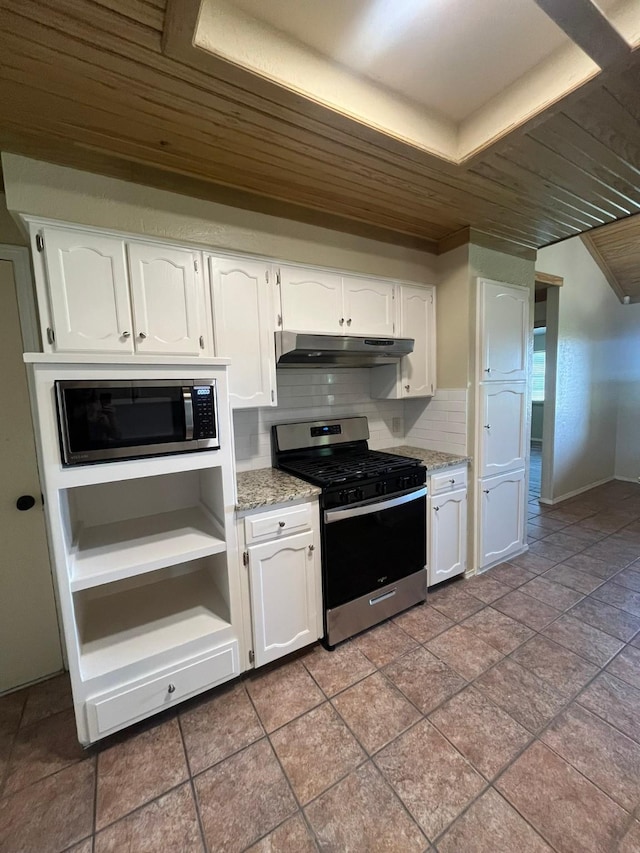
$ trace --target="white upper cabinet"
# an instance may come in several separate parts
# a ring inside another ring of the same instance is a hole
[[[479,279],[479,300],[480,322],[479,335],[481,348],[479,381],[522,381],[527,379],[527,361],[529,333],[529,292],[526,288]]]
[[[274,346],[271,290],[275,284],[270,280],[271,270],[267,263],[243,258],[227,258],[208,256],[212,294],[215,347],[217,356],[230,358],[229,377],[230,398],[233,409],[276,405],[275,352]]]
[[[204,338],[201,328],[199,297],[202,291],[196,253],[184,249],[154,244],[130,243],[128,247],[134,314],[136,350],[145,354],[171,354],[191,356],[199,356],[204,347]]]
[[[395,283],[354,276],[342,276],[336,273],[283,266],[280,270],[280,288],[282,317],[282,327],[287,330],[323,334],[341,334],[359,336],[393,337],[395,333]]]
[[[429,397],[435,393],[436,377],[435,288],[401,284],[399,288],[400,316],[399,331],[396,323],[396,336],[414,339],[414,348],[412,353],[402,358],[399,363],[376,367],[371,370],[371,396],[375,398],[392,399]]]
[[[525,383],[486,383],[481,386],[480,393],[482,417],[480,445],[480,476],[485,477],[524,467],[527,452],[526,433],[526,415],[527,389]]]
[[[197,356],[210,354],[208,325],[206,321],[205,293],[199,253],[186,248],[133,241],[84,229],[31,224],[37,293],[45,351]]]
[[[402,397],[422,397],[434,395],[435,387],[435,330],[434,289],[402,285],[401,290],[401,336],[414,339],[414,351],[402,359]]]
[[[395,294],[396,286],[390,282],[354,277],[343,277],[343,314],[345,321],[346,333],[360,336],[365,335],[394,337],[395,331]]]
[[[316,333],[339,334],[346,331],[345,319],[342,307],[342,277],[338,274],[322,271],[282,266],[280,270],[280,287],[282,318],[282,327],[287,330]]]
[[[97,351],[121,353],[133,353],[133,334],[124,243],[121,239],[90,233],[46,227],[42,232],[49,287],[50,322],[44,322],[43,341],[57,350],[70,352]]]

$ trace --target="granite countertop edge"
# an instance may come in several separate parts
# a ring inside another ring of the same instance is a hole
[[[408,457],[420,459],[425,465],[429,473],[442,469],[459,465],[465,465],[471,463],[471,457],[467,456],[459,456],[455,454],[404,445],[401,446],[385,448],[382,452]]]
[[[260,508],[307,498],[313,498],[320,494],[321,489],[282,471],[272,468],[261,468],[237,473],[237,490],[236,511],[240,512]]]

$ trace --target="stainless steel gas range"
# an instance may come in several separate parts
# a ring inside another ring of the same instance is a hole
[[[369,450],[368,445],[369,432],[366,417],[284,424],[273,426],[274,465],[323,489],[320,495],[325,644],[328,648],[426,598],[427,583],[426,562],[426,470],[420,460]]]

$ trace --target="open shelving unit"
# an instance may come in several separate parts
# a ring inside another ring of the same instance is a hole
[[[79,740],[85,745],[239,674],[243,639],[242,610],[234,528],[234,495],[231,428],[226,379],[226,359],[201,359],[195,364],[160,358],[141,362],[92,363],[82,356],[57,362],[55,356],[26,356],[36,420],[39,461],[47,510],[47,523],[72,685]],[[220,449],[65,468],[60,459],[54,387],[56,379],[192,379],[217,382]]]

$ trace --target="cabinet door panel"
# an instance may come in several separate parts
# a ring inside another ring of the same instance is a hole
[[[79,231],[43,228],[53,329],[55,333],[55,350],[60,351],[95,351],[129,353],[133,351],[132,332],[124,242],[119,239]]]
[[[254,650],[256,667],[265,664],[315,641],[318,637],[317,618],[315,550],[309,548],[315,543],[312,531],[277,541],[249,547],[249,567],[254,636]]]
[[[269,288],[274,287],[265,279],[268,267],[265,263],[241,259],[209,257],[211,279],[216,355],[231,358],[229,373],[230,399],[233,408],[245,408],[276,405],[275,357]]]
[[[196,275],[194,254],[188,250],[158,245],[132,243],[128,245],[135,326],[135,347],[142,354],[173,354],[199,356],[202,351],[199,340],[201,333],[199,303],[200,279]]]
[[[481,350],[480,381],[518,381],[527,379],[527,360],[529,331],[529,293],[525,288],[480,280],[480,334]]]
[[[483,568],[522,550],[524,546],[524,531],[525,471],[522,470],[488,479],[479,481],[478,505],[480,509],[480,545],[479,568]]]
[[[392,283],[353,277],[343,277],[344,316],[347,334],[360,335],[393,336],[395,331],[395,287]]]
[[[402,359],[402,397],[420,397],[431,396],[435,391],[434,366],[435,347],[434,302],[433,288],[402,286],[401,307],[402,314],[401,327],[402,337],[414,338],[415,342],[413,352]]]
[[[480,434],[481,477],[489,476],[510,470],[514,470],[524,466],[527,451],[525,427],[526,423],[526,385],[522,383],[486,383],[481,386],[481,415]]]
[[[342,306],[342,276],[331,273],[283,266],[280,271],[280,283],[283,328],[287,330],[337,334],[346,330],[346,324],[339,321],[345,319]]]
[[[466,568],[467,504],[466,489],[435,497],[429,498],[428,507],[430,524],[429,529],[429,585],[433,585],[464,572]]]

